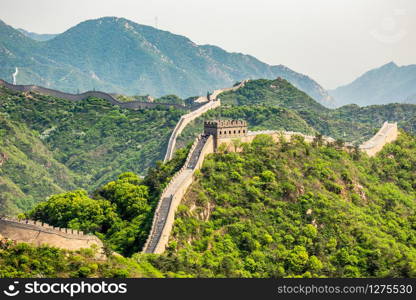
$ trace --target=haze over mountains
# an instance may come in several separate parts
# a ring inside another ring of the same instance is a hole
[[[239,80],[263,78],[270,79],[282,77],[327,107],[335,107],[353,103],[361,106],[391,103],[416,103],[416,65],[398,66],[393,62],[367,72],[349,84],[327,92],[322,86],[308,76],[296,72],[282,65],[271,66],[260,61],[252,56],[239,53],[230,53],[218,47],[210,45],[197,45],[184,36],[177,35],[148,26],[138,24],[123,18],[105,17],[98,19],[85,21],[60,34],[39,34],[20,29],[15,29],[0,20],[0,78],[20,84],[35,84],[74,93],[94,89],[110,92],[130,95],[149,94],[156,97],[168,94],[175,94],[182,97],[201,95],[214,89],[232,85]]]
[[[0,77],[11,82],[17,66],[18,72],[16,79],[18,84],[35,84],[70,92],[82,91],[94,89],[125,94],[149,94],[156,96],[167,94],[175,94],[185,97],[204,94],[217,88],[228,86],[245,79],[283,77],[318,101],[328,104],[331,100],[326,91],[317,82],[282,65],[270,66],[249,55],[238,53],[229,53],[218,47],[210,45],[197,45],[184,36],[177,35],[148,26],[140,25],[122,18],[107,17],[98,19],[85,21],[66,31],[53,37],[19,31],[0,21],[0,62],[2,66]]]
[[[361,106],[365,106],[375,104],[400,103],[409,103],[416,104],[416,65],[401,66],[397,66],[393,61],[380,67],[367,72],[349,84],[337,88],[337,89],[330,91],[330,95],[335,99],[336,105],[340,106],[353,103]]]

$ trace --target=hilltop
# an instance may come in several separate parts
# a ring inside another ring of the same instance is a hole
[[[210,90],[232,85],[236,82],[250,78],[275,78],[279,76],[287,79],[300,89],[305,91],[317,100],[327,104],[331,100],[327,93],[320,85],[310,78],[281,65],[271,66],[264,63],[252,56],[239,53],[230,53],[218,47],[210,45],[198,45],[185,37],[151,27],[138,24],[123,18],[107,17],[98,19],[85,21],[50,39],[42,41],[37,41],[0,21],[0,61],[2,65],[0,72],[0,78],[12,82],[12,76],[18,67],[17,84],[35,84],[69,92],[83,91],[96,89],[102,91],[129,95],[148,94],[158,97],[162,95],[173,94],[183,97],[206,94]]]
[[[46,41],[51,39],[55,37],[58,34],[39,34],[32,32],[30,32],[21,28],[16,29],[26,36],[34,40],[39,41]]]
[[[228,119],[244,119],[248,121],[250,130],[283,130],[296,131],[312,135],[318,133],[349,142],[358,143],[370,137],[380,128],[384,121],[397,122],[400,127],[412,133],[416,132],[415,116],[416,112],[416,104],[399,104],[377,105],[362,107],[355,105],[344,106],[337,109],[329,109],[317,102],[308,95],[295,87],[286,80],[279,78],[274,80],[259,79],[249,81],[240,89],[223,93],[219,96],[222,104],[219,108],[209,111],[193,122],[185,129],[179,139],[178,146],[182,146],[193,140],[202,129],[203,120],[223,118]]]

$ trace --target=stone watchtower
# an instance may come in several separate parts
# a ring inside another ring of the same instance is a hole
[[[242,120],[214,120],[210,121],[204,121],[204,135],[212,135],[214,139],[214,148],[216,149],[222,139],[230,139],[235,138],[242,137],[247,135],[247,122]]]

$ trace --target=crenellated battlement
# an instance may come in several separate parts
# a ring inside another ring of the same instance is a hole
[[[242,120],[208,120],[204,122],[204,135],[212,135],[214,138],[214,148],[216,149],[223,139],[232,138],[241,138],[247,136],[248,132],[248,125],[246,121]]]
[[[45,244],[54,247],[70,250],[78,250],[84,248],[88,248],[95,244],[99,249],[103,249],[103,244],[99,238],[91,234],[86,234],[82,231],[66,228],[55,227],[39,221],[29,220],[22,220],[6,217],[0,217],[0,235],[6,238],[19,242],[29,243],[36,246],[40,246]],[[95,256],[99,259],[105,258],[101,251]]]
[[[225,128],[238,126],[242,126],[247,127],[247,122],[243,120],[209,120],[204,122],[204,127],[219,128]]]
[[[5,222],[19,224],[23,225],[27,225],[28,228],[36,228],[40,230],[62,234],[78,236],[88,236],[88,234],[86,234],[82,231],[77,230],[68,228],[55,227],[40,221],[32,220],[29,219],[21,220],[15,218],[5,217],[0,217],[0,222]]]

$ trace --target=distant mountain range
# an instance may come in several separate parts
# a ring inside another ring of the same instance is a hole
[[[307,76],[298,73],[282,65],[271,66],[260,61],[252,56],[239,53],[230,53],[218,47],[210,45],[197,45],[184,36],[177,35],[148,26],[140,25],[122,18],[107,17],[83,22],[59,35],[42,35],[31,33],[21,29],[17,30],[0,21],[0,78],[20,84],[35,84],[70,92],[84,91],[95,89],[109,92],[132,95],[139,94],[149,94],[155,96],[174,94],[184,97],[204,94],[214,89],[232,85],[236,82],[246,79],[283,77],[318,101],[326,105],[331,105],[331,99],[327,92],[316,82]]]
[[[376,104],[399,103],[409,103],[416,104],[416,65],[401,66],[397,66],[393,61],[376,69],[370,70],[349,84],[337,88],[337,89],[329,91],[330,95],[334,98],[337,106],[354,103],[363,106]]]

